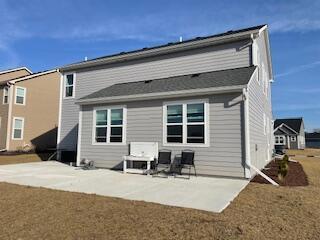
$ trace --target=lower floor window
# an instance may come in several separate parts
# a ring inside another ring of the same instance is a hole
[[[23,139],[23,134],[24,122],[24,118],[20,118],[16,117],[13,120],[13,128],[12,139],[16,140],[20,140]]]
[[[164,112],[163,110],[164,118],[164,143],[173,144],[206,144],[208,140],[206,138],[208,119],[207,115],[208,115],[206,104],[208,104],[207,101],[187,101],[184,103],[175,102],[169,103],[164,104]]]
[[[296,142],[296,136],[291,136],[290,139],[292,142]]]
[[[103,109],[99,108],[94,111],[94,124],[95,122],[94,129],[94,143],[121,143],[125,142],[124,139],[125,116],[125,108],[109,108]]]
[[[285,145],[285,136],[275,136],[275,144],[280,145]]]

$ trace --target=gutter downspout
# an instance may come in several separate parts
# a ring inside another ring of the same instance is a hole
[[[247,88],[243,88],[244,106],[244,112],[245,132],[245,151],[246,155],[245,160],[245,177],[249,179],[251,178],[251,170],[255,171],[255,172],[261,176],[273,185],[275,186],[279,186],[280,185],[266,175],[257,168],[251,164],[250,144],[250,140],[249,117],[249,103],[248,86]]]

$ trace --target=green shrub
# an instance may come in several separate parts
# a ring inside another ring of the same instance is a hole
[[[289,157],[286,155],[280,160],[279,161],[278,178],[282,181],[286,176],[288,172],[288,169]]]

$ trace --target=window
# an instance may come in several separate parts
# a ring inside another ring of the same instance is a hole
[[[12,139],[15,140],[22,140],[23,138],[24,121],[24,118],[22,118],[14,117],[13,120],[13,126]]]
[[[74,97],[74,93],[75,74],[67,74],[66,76],[65,74],[64,85],[64,89],[65,87],[64,93],[64,97],[66,98],[70,98]]]
[[[94,110],[94,131],[93,129],[94,134],[93,143],[98,144],[105,144],[112,143],[119,144],[125,143],[125,136],[126,114],[126,110],[123,106],[118,108],[98,108]]]
[[[15,104],[25,105],[26,92],[26,88],[22,87],[16,87],[15,98]]]
[[[190,101],[183,103],[175,103],[175,102],[164,104],[164,144],[173,145],[177,144],[180,145],[204,145],[208,144],[207,131],[208,133],[208,120],[207,101]]]
[[[285,145],[285,136],[275,136],[275,144],[278,145]]]
[[[291,142],[296,142],[296,136],[291,136],[290,138]]]
[[[8,104],[9,98],[9,88],[8,87],[4,87],[3,92],[3,104]]]

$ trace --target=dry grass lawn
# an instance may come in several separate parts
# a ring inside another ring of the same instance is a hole
[[[9,164],[27,163],[32,162],[39,162],[43,160],[41,159],[47,159],[49,155],[50,154],[44,153],[42,154],[27,154],[9,155],[1,154],[0,157],[0,165]]]
[[[319,239],[320,233],[320,158],[299,158],[308,176],[310,185],[306,187],[274,187],[269,185],[250,183],[224,212],[219,214],[137,201],[131,201],[113,198],[28,187],[4,183],[0,183],[0,239],[153,239],[288,239]]]
[[[287,150],[287,154],[292,155],[299,155],[310,156],[308,155],[316,156],[320,156],[320,149],[312,148],[307,148],[304,150]]]

